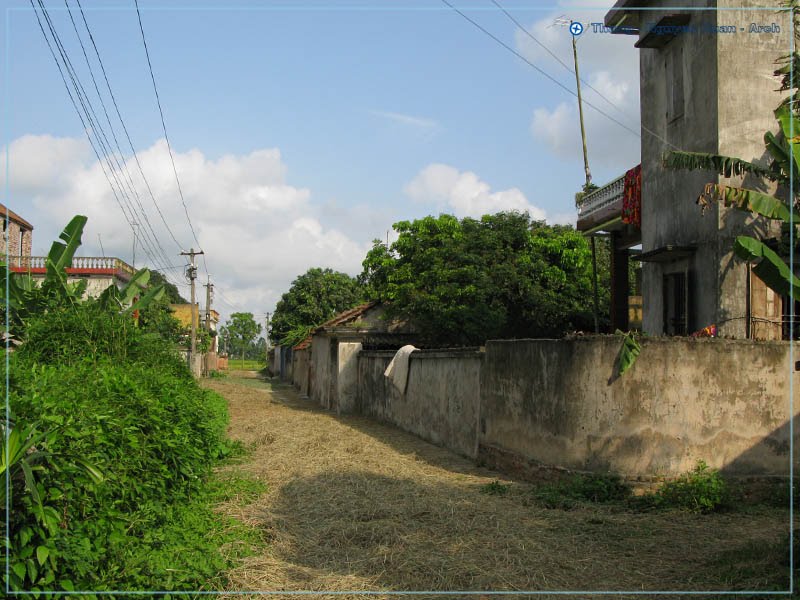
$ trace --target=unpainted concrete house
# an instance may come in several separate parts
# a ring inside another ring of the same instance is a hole
[[[788,299],[780,299],[731,252],[737,235],[773,238],[781,233],[777,224],[713,203],[702,212],[695,202],[708,182],[755,188],[772,194],[776,189],[750,177],[723,178],[709,171],[677,171],[665,169],[661,161],[666,150],[681,150],[734,156],[769,166],[763,139],[765,131],[779,131],[773,112],[785,96],[773,74],[778,58],[789,53],[792,29],[788,13],[779,13],[780,1],[726,0],[687,1],[661,0],[619,0],[604,20],[614,33],[632,36],[640,58],[641,150],[640,228],[626,216],[624,176],[586,196],[579,210],[578,227],[588,235],[610,235],[613,252],[612,327],[628,329],[627,260],[641,261],[642,330],[651,335],[686,335],[715,323],[720,337],[780,340],[787,333]],[[767,32],[749,33],[752,24],[776,24]],[[751,10],[742,7],[759,7],[774,3],[775,11]],[[641,251],[632,248],[641,243]]]
[[[304,341],[294,347],[291,354],[291,372],[283,375],[293,381],[303,395],[307,395],[324,407],[338,412],[352,412],[357,402],[358,367],[357,357],[363,347],[399,347],[413,340],[413,329],[405,321],[385,318],[386,309],[380,302],[365,303],[341,313],[315,329]]]

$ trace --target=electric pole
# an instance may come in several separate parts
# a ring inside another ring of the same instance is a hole
[[[572,35],[572,44],[575,70],[577,94],[578,105],[584,163],[585,175],[586,183],[584,188],[586,192],[591,184],[591,174],[589,169],[585,129],[584,122],[580,81],[577,53],[577,47],[576,42],[577,38],[580,34],[573,31],[573,22],[571,22],[570,27]]]
[[[270,312],[266,312],[266,316],[265,331],[266,363],[269,364],[269,348],[270,350],[269,341],[269,334],[270,316]]]
[[[210,333],[211,329],[210,323],[211,317],[210,313],[211,311],[211,306],[213,289],[213,285],[209,280],[207,284],[205,284],[206,290],[206,303],[205,326],[206,330]]]
[[[205,328],[209,338],[210,347],[209,350],[213,349],[213,338],[211,336],[211,308],[213,289],[213,285],[209,279],[206,285],[205,283],[206,291],[206,303]],[[207,373],[210,369],[209,367],[210,357],[210,351],[206,355],[205,368]]]
[[[198,315],[196,315],[195,286],[195,280],[197,276],[197,268],[195,264],[195,256],[204,254],[203,250],[196,252],[191,247],[189,252],[181,252],[180,256],[190,256],[190,264],[187,268],[186,274],[190,281],[191,287],[190,305],[191,309],[191,329],[189,361],[190,370],[194,373],[194,358],[196,354],[196,331]]]

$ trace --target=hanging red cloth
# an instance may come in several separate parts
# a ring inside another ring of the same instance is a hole
[[[639,228],[641,227],[641,164],[627,171],[624,180],[624,185],[622,215],[622,222],[628,224],[632,224]]]

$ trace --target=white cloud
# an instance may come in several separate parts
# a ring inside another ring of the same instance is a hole
[[[581,22],[586,29],[577,42],[582,89],[590,166],[594,164],[622,169],[626,169],[639,162],[640,148],[639,72],[638,51],[633,47],[634,37],[625,35],[593,32],[591,23],[601,23],[606,10],[594,11],[583,8],[570,9],[566,3],[562,8],[530,24],[526,29],[543,44],[538,44],[522,31],[517,28],[514,35],[516,48],[527,58],[550,73],[571,90],[575,89],[574,72],[569,71],[541,46],[545,46],[572,70],[573,66],[572,37],[566,27],[553,26],[554,19],[563,14],[568,19]],[[534,138],[543,143],[556,155],[563,158],[582,159],[577,100],[572,96],[554,106],[541,106],[534,109],[531,128]],[[612,121],[608,116],[625,125],[627,129]]]
[[[423,129],[432,130],[439,129],[440,125],[436,120],[389,111],[371,110],[370,114],[398,123]]]
[[[461,217],[475,217],[506,210],[528,211],[533,219],[546,219],[545,211],[529,202],[523,193],[517,188],[492,192],[490,186],[471,171],[463,172],[449,165],[434,163],[424,168],[406,185],[404,190],[408,197],[417,202],[432,202],[441,210],[445,210]]]
[[[267,149],[240,156],[227,155],[213,161],[198,150],[175,154],[175,160],[192,223],[221,297],[217,307],[226,314],[235,310],[224,304],[225,299],[255,313],[270,310],[296,276],[313,266],[330,267],[353,275],[360,271],[360,264],[369,246],[368,240],[358,241],[322,217],[323,208],[312,202],[310,190],[286,183],[286,168],[277,149]],[[88,144],[80,140],[47,136],[25,136],[10,143],[10,207],[34,224],[34,254],[44,253],[71,217],[79,213],[89,217],[80,254],[100,255],[99,233],[106,255],[131,260],[133,235]],[[197,245],[192,236],[177,191],[166,143],[161,139],[138,155],[159,208],[184,250]],[[130,157],[127,164],[149,221],[172,266],[184,263],[140,177],[135,161]],[[146,256],[140,242],[137,252],[137,267]],[[183,281],[180,269],[171,271],[173,278]],[[344,209],[340,221],[348,220],[348,209]],[[204,279],[203,261],[199,260],[200,272]]]

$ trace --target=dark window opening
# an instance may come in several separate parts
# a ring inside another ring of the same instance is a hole
[[[790,297],[785,295],[782,299],[783,312],[782,321],[782,340],[800,340],[800,300],[795,299],[793,315],[790,309]]]
[[[669,335],[680,336],[689,334],[688,303],[688,284],[686,272],[667,274],[663,279],[664,334]]]

